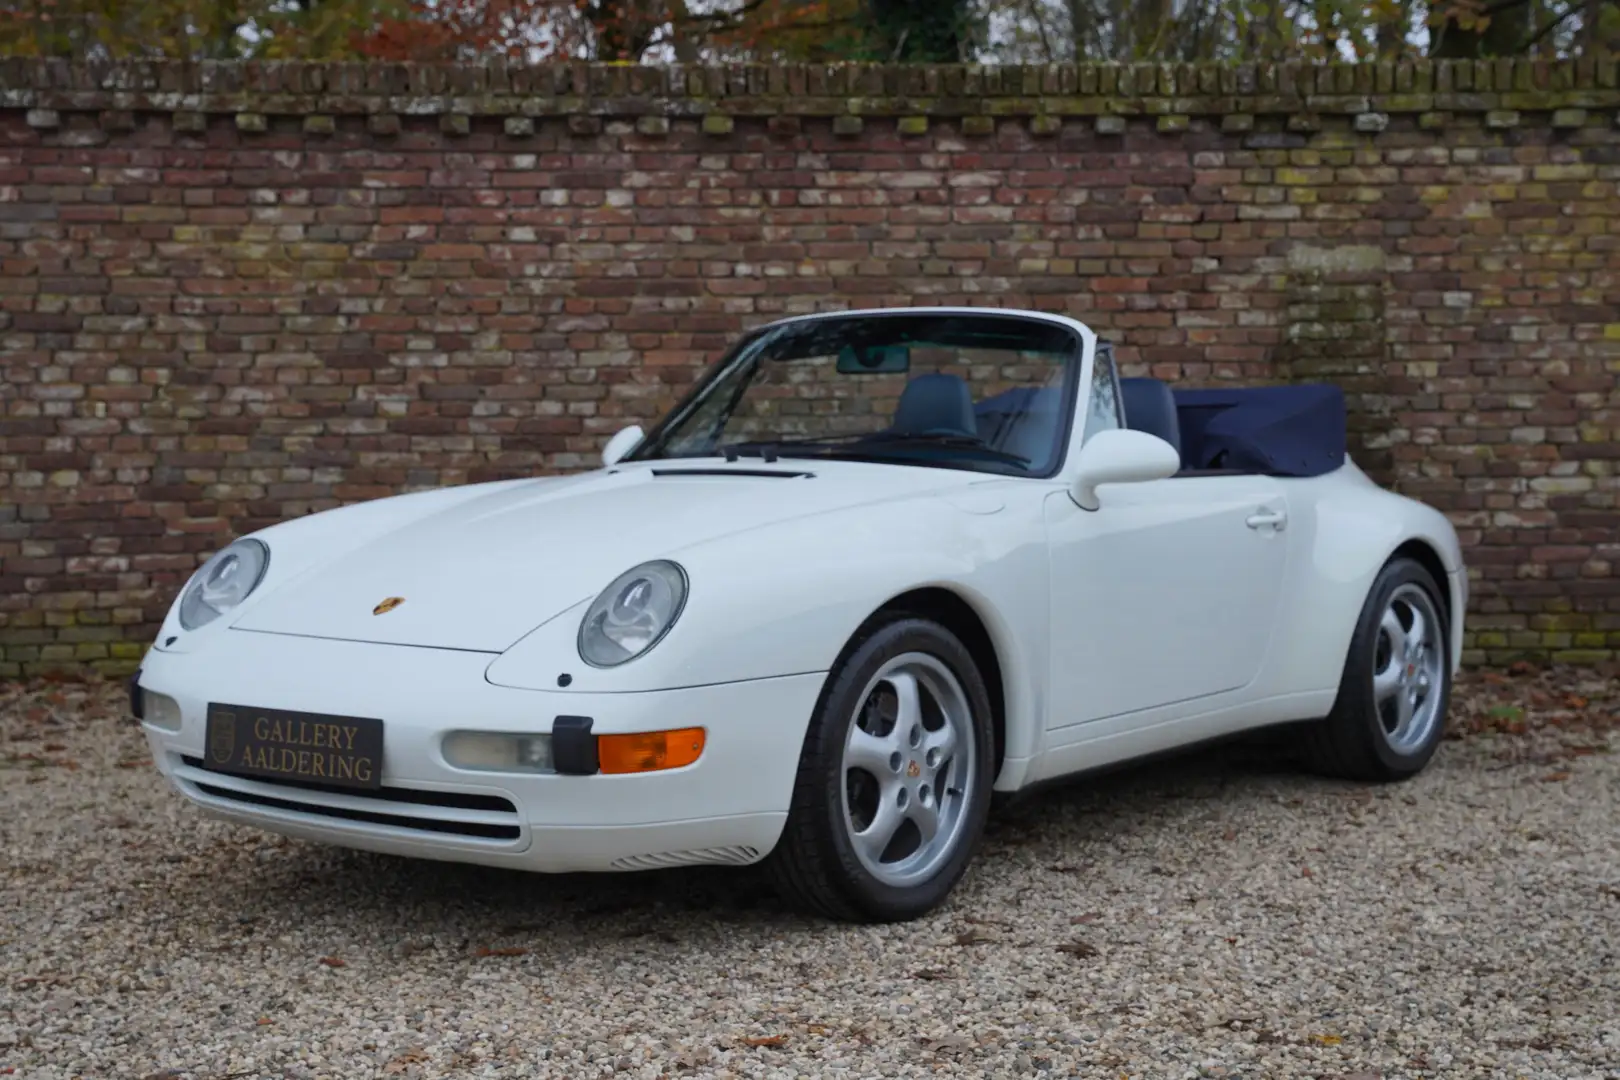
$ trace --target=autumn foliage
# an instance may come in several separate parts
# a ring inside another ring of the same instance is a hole
[[[0,0],[0,54],[106,59],[143,57],[425,61],[576,58],[610,62],[837,61],[1176,61],[1561,55],[1620,47],[1620,0],[1049,0],[594,0]]]

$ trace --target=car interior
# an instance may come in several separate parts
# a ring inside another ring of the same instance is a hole
[[[1128,428],[1157,436],[1173,446],[1182,459],[1181,468],[1175,477],[1243,474],[1254,470],[1213,465],[1209,467],[1192,467],[1183,443],[1180,410],[1174,393],[1168,383],[1151,377],[1120,378],[1119,383],[1124,424]],[[1224,449],[1216,459],[1223,460],[1225,453]]]
[[[1119,380],[1126,427],[1159,436],[1177,449],[1182,467],[1175,476],[1250,475],[1297,476],[1320,475],[1340,467],[1346,461],[1347,419],[1343,394],[1336,386],[1317,384],[1174,390],[1165,382],[1153,378],[1136,377]]]
[[[1343,397],[1335,387],[1318,385],[1273,386],[1177,391],[1164,381],[1146,376],[1118,380],[1124,426],[1154,435],[1175,446],[1182,462],[1176,477],[1261,474],[1287,476],[1316,475],[1337,468],[1345,459],[1346,426]],[[1057,443],[1055,438],[1062,413],[1057,389],[1020,387],[974,403],[969,383],[953,374],[929,373],[912,378],[903,389],[889,432],[978,437],[990,446],[1028,458],[1031,472],[1044,472]]]

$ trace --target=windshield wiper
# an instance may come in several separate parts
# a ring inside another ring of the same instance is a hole
[[[874,433],[832,435],[798,439],[764,440],[733,443],[719,448],[729,462],[743,456],[758,456],[768,462],[774,460],[783,449],[797,453],[813,450],[821,451],[818,456],[827,456],[844,447],[860,452],[866,452],[860,444],[897,445],[911,445],[965,450],[1007,463],[1022,466],[1030,465],[1029,458],[991,447],[972,435],[878,432]]]
[[[966,450],[985,455],[1004,462],[1025,466],[1030,464],[1030,458],[992,447],[977,437],[944,433],[906,433],[880,432],[866,437],[866,441],[889,444],[912,444],[923,446]]]
[[[717,448],[719,452],[729,463],[745,456],[757,456],[768,462],[775,461],[781,449],[808,450],[818,447],[827,447],[857,437],[851,436],[825,436],[813,438],[746,441],[728,444]]]

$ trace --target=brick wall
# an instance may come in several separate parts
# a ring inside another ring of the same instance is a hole
[[[1471,659],[1496,661],[1523,654],[1591,660],[1620,651],[1620,479],[1620,137],[1615,63],[1459,63],[1314,67],[734,68],[133,65],[95,68],[1,60],[0,81],[0,676],[60,667],[131,668],[187,572],[229,537],[294,514],[419,487],[590,467],[603,440],[626,422],[652,420],[740,329],[789,312],[890,304],[1007,304],[1069,312],[1114,339],[1127,371],[1187,381],[1335,379],[1352,394],[1357,453],[1381,479],[1452,514],[1476,572]]]

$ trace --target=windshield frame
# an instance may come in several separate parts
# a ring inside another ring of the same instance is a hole
[[[1086,338],[1065,320],[992,308],[925,308],[855,309],[774,321],[747,332],[700,375],[688,391],[617,464],[704,460],[726,457],[718,446],[706,454],[673,456],[664,453],[664,441],[715,393],[721,393],[728,378],[744,366],[768,362],[759,359],[760,346],[767,337],[793,327],[814,323],[880,319],[961,318],[1032,323],[1067,336],[1071,346],[1062,358],[1058,431],[1049,465],[1043,469],[1016,470],[984,467],[995,463],[968,455],[946,459],[870,453],[825,453],[838,447],[778,447],[773,454],[781,458],[857,461],[899,466],[966,470],[997,478],[1050,480],[1064,470],[1072,442],[1086,351]]]

